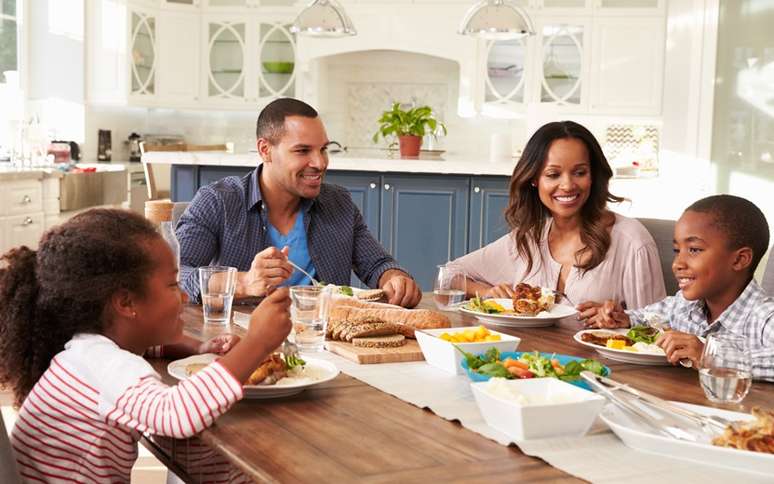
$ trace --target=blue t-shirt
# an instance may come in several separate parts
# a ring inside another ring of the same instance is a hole
[[[305,270],[314,277],[316,277],[316,270],[312,262],[308,249],[308,243],[303,221],[304,213],[301,209],[297,216],[293,227],[287,235],[283,235],[272,225],[268,223],[268,233],[269,243],[276,248],[281,249],[287,245],[289,248],[289,259],[294,263]],[[298,270],[294,270],[290,277],[280,285],[283,286],[308,285],[312,284],[311,280]]]

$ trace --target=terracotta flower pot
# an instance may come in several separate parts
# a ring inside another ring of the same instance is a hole
[[[400,153],[401,157],[418,157],[420,149],[422,142],[422,137],[413,135],[404,135],[399,137],[399,145]]]

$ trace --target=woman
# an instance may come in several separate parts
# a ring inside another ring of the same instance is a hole
[[[613,213],[607,209],[607,202],[621,202],[623,198],[612,195],[608,189],[612,171],[597,140],[586,128],[572,121],[551,122],[540,128],[529,140],[510,180],[510,200],[504,216],[512,230],[509,234],[474,252],[453,261],[450,265],[465,272],[468,278],[467,296],[512,297],[514,284],[523,282],[553,289],[564,294],[574,303],[612,298],[624,301],[628,308],[638,308],[661,299],[666,295],[656,244],[645,228],[638,221]]]

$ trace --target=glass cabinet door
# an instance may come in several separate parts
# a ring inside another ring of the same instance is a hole
[[[295,93],[295,38],[289,31],[290,25],[260,23],[259,28],[260,35],[259,58],[260,63],[258,92],[260,98],[271,98],[285,96],[293,97]]]
[[[560,105],[580,105],[582,101],[581,96],[582,89],[585,57],[586,29],[585,25],[561,24],[543,25],[541,35],[541,54],[540,61],[542,65],[539,100],[543,103],[554,103]]]
[[[227,99],[241,99],[245,97],[245,36],[246,24],[229,22],[209,22],[208,27],[208,43],[209,47],[208,64],[208,74],[207,91],[208,97]]]
[[[155,17],[139,12],[131,12],[131,72],[131,93],[138,95],[153,95],[155,91],[156,41],[156,21]]]
[[[507,104],[512,103],[523,104],[525,100],[525,91],[527,46],[525,38],[519,39],[487,42],[487,59],[485,81],[486,85],[485,96],[485,103]]]

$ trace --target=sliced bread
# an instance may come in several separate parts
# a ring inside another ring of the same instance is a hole
[[[370,348],[390,348],[399,347],[405,345],[407,342],[406,338],[402,335],[398,334],[393,334],[395,335],[382,336],[360,337],[352,339],[352,346]]]

